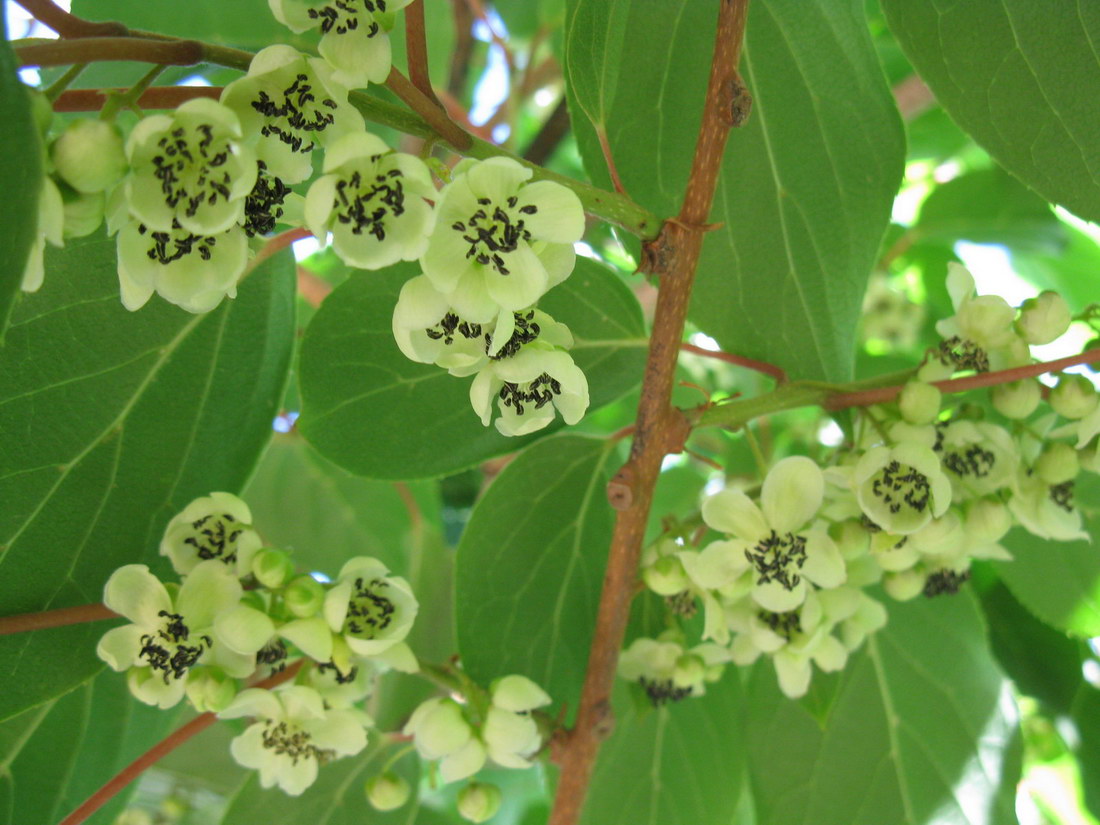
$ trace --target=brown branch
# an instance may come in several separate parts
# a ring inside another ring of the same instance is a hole
[[[208,712],[199,715],[174,731],[120,771],[64,819],[59,825],[79,825],[110,800],[151,766],[172,751],[217,721],[216,714]],[[301,667],[303,660],[299,660],[282,671],[254,685],[259,688],[272,688],[293,678]]]
[[[115,618],[119,615],[102,604],[90,604],[66,608],[0,617],[0,636],[53,628],[88,622],[99,621]]]
[[[721,351],[708,350],[685,342],[680,344],[681,350],[702,356],[713,358],[750,369],[772,377],[780,384],[786,383],[788,379],[787,375],[783,369],[773,364]]]
[[[558,103],[527,148],[523,156],[525,160],[538,165],[544,165],[570,130],[571,123],[566,99],[563,95]]]
[[[62,38],[112,37],[128,35],[127,26],[117,22],[98,22],[88,21],[73,15],[55,4],[52,0],[17,0],[15,1],[37,20],[52,29]]]
[[[637,578],[637,568],[651,502],[662,459],[668,452],[681,450],[688,431],[685,418],[670,406],[676,365],[706,220],[709,214],[729,130],[745,120],[750,99],[737,73],[749,0],[722,0],[719,10],[715,46],[702,121],[683,205],[677,220],[665,222],[659,237],[647,246],[648,270],[660,275],[660,288],[630,457],[607,490],[618,511],[576,723],[557,748],[561,772],[549,825],[573,825],[578,821],[600,744],[612,729],[611,692]]]
[[[901,81],[893,87],[893,93],[897,107],[903,119],[908,122],[913,120],[934,105],[936,101],[932,91],[918,75],[914,74]]]
[[[460,152],[466,151],[472,144],[472,137],[453,122],[441,106],[426,96],[407,78],[397,68],[392,68],[386,82],[386,86],[419,115],[448,143]]]
[[[437,105],[442,106],[432,89],[429,71],[424,15],[423,0],[415,0],[405,8],[406,48],[409,76],[414,86]]]
[[[20,66],[51,66],[106,61],[137,61],[163,65],[193,65],[204,61],[205,47],[201,42],[190,40],[177,40],[171,41],[142,39],[131,37],[86,37],[79,39],[53,41],[16,47],[16,53]]]
[[[1072,366],[1100,363],[1100,349],[1092,349],[1073,356],[991,372],[981,373],[954,379],[930,382],[945,394],[958,393],[1017,381],[1052,372],[1058,372]],[[896,385],[853,392],[832,394],[825,399],[823,406],[830,411],[856,406],[865,406],[892,401],[899,395],[905,385]]]
[[[160,110],[171,110],[189,100],[201,97],[207,97],[218,100],[223,87],[184,86],[162,86],[148,88],[139,97],[136,103],[141,109]],[[126,89],[107,90],[103,89],[78,89],[62,92],[54,102],[53,109],[57,112],[86,112],[99,111],[107,101],[109,92],[124,94]]]

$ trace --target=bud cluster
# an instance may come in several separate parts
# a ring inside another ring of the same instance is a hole
[[[663,536],[643,554],[641,576],[649,590],[665,598],[674,626],[703,607],[704,620],[700,643],[692,647],[684,630],[672,629],[656,639],[638,638],[620,655],[619,675],[638,684],[654,704],[702,694],[704,683],[717,678],[725,663],[748,664],[763,656],[772,658],[783,693],[796,698],[807,692],[814,668],[838,671],[867,637],[887,624],[887,607],[868,588],[879,588],[896,601],[953,594],[968,580],[973,560],[1012,560],[1000,541],[1014,524],[1052,542],[1087,538],[1072,492],[1081,470],[1100,471],[1097,459],[1100,407],[1095,386],[1082,375],[1061,375],[1045,402],[1037,379],[1000,385],[989,391],[989,410],[973,403],[946,405],[942,392],[930,383],[964,371],[981,371],[1033,364],[1029,346],[1048,343],[1065,333],[1073,318],[1061,297],[1048,291],[1014,309],[997,296],[975,296],[973,279],[964,268],[952,264],[947,281],[957,314],[936,325],[944,339],[891,404],[862,410],[851,439],[824,469],[802,455],[783,458],[772,465],[756,495],[731,486],[704,499],[700,517],[715,539],[700,545],[675,534]]]

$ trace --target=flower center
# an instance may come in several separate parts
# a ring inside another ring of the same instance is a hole
[[[451,228],[462,235],[463,240],[470,244],[465,258],[472,258],[479,264],[493,267],[500,275],[510,275],[502,254],[514,252],[521,241],[529,241],[531,237],[520,214],[530,215],[538,213],[535,205],[526,205],[516,210],[518,200],[514,196],[507,199],[508,210],[495,206],[490,214],[486,208],[494,205],[489,198],[478,198],[478,204],[482,207],[473,213],[466,222],[456,221]]]
[[[161,610],[157,615],[165,619],[162,627],[154,634],[146,634],[141,637],[142,647],[139,653],[139,658],[145,660],[153,670],[161,673],[165,684],[169,684],[170,678],[178,680],[184,678],[188,670],[212,644],[212,638],[204,635],[197,639],[198,644],[188,645],[190,632],[181,614]]]
[[[338,684],[347,684],[355,681],[358,675],[359,670],[357,665],[352,665],[348,671],[342,671],[335,662],[330,660],[316,665],[317,672],[323,674],[329,671],[332,671],[334,681]]]
[[[676,687],[671,679],[659,680],[640,677],[638,681],[653,705],[657,707],[667,703],[681,700],[691,695],[694,687]]]
[[[772,530],[769,535],[759,542],[754,548],[745,550],[745,556],[759,574],[757,584],[764,584],[774,581],[779,583],[785,590],[792,591],[802,579],[794,570],[800,569],[806,560],[806,538],[788,532],[783,537]]]
[[[278,755],[289,756],[295,766],[300,759],[315,759],[321,766],[336,757],[335,749],[322,749],[313,744],[311,734],[297,725],[283,721],[268,720],[265,725],[262,740],[262,746]]]
[[[969,580],[971,575],[969,570],[961,572],[946,569],[931,574],[927,579],[922,592],[925,597],[930,598],[942,595],[955,595],[963,584]]]
[[[266,123],[259,132],[266,137],[273,135],[296,152],[309,153],[316,147],[312,141],[305,145],[301,132],[321,132],[334,122],[334,115],[316,106],[306,107],[316,99],[307,75],[299,72],[291,85],[282,91],[283,101],[277,105],[265,91],[261,90],[250,106],[269,119],[284,119],[286,126],[275,123]],[[337,108],[336,101],[324,97],[319,104],[329,110]]]
[[[373,639],[380,631],[384,631],[392,622],[396,608],[394,602],[379,592],[389,587],[389,583],[381,579],[374,579],[368,582],[358,577],[355,581],[355,590],[350,600],[348,612],[344,627],[345,631],[360,638]]]
[[[510,406],[514,408],[517,415],[523,415],[525,410],[524,404],[535,403],[535,409],[539,409],[552,401],[554,396],[561,394],[561,384],[547,373],[543,373],[533,380],[524,384],[519,384],[512,382],[504,382],[499,392],[499,398],[503,400],[504,406]]]
[[[199,124],[189,129],[181,125],[157,142],[163,153],[153,157],[152,161],[156,169],[154,173],[159,180],[167,205],[174,208],[184,203],[187,217],[193,217],[204,202],[214,205],[220,197],[226,200],[230,198],[230,174],[221,168],[227,161],[231,151],[228,141],[223,139],[216,142],[210,124]]]
[[[1051,486],[1049,490],[1050,497],[1054,504],[1063,510],[1068,513],[1072,513],[1074,509],[1073,497],[1074,489],[1074,481],[1070,480],[1060,484]]]
[[[453,313],[447,313],[434,327],[426,328],[425,332],[432,340],[443,340],[444,345],[452,345],[457,335],[469,341],[482,337],[482,324],[468,322]]]
[[[757,613],[759,619],[773,631],[788,641],[797,633],[802,632],[799,611],[791,611],[779,613],[762,610]]]
[[[273,231],[277,221],[284,213],[282,206],[286,196],[292,192],[277,176],[266,174],[266,164],[262,161],[258,161],[259,171],[255,185],[245,200],[245,220],[242,226],[248,236],[265,235]]]
[[[285,666],[285,661],[288,656],[288,651],[284,642],[280,639],[276,639],[263,646],[255,653],[255,660],[257,665],[268,665],[279,671],[283,670]]]
[[[541,330],[539,324],[533,322],[534,310],[525,313],[514,313],[515,326],[512,335],[509,340],[499,351],[496,355],[489,356],[491,360],[499,360],[514,356],[525,345],[534,341],[539,337]],[[491,342],[489,336],[486,336],[486,353],[488,353]]]
[[[228,513],[206,515],[191,523],[195,533],[184,539],[183,543],[194,547],[199,558],[203,560],[218,559],[227,564],[235,563],[237,559],[237,540],[244,531],[234,517]]]
[[[957,370],[973,370],[977,372],[989,372],[989,366],[988,355],[979,345],[968,339],[962,339],[958,335],[942,341],[939,346],[939,351],[942,363],[953,363]]]
[[[872,493],[887,505],[891,514],[899,513],[903,504],[916,512],[923,512],[930,502],[931,490],[927,477],[909,465],[901,465],[898,461],[894,460],[872,477]]]
[[[140,234],[149,234],[153,244],[146,252],[149,259],[161,264],[169,264],[196,252],[204,262],[211,260],[213,247],[218,243],[215,236],[202,236],[183,231],[178,222],[173,219],[173,232],[150,232],[144,224],[139,224],[138,229]]]
[[[311,19],[320,20],[321,34],[328,34],[331,30],[341,35],[359,28],[359,16],[365,11],[371,14],[386,11],[386,0],[333,0],[333,2],[317,8],[310,8],[307,13]],[[379,33],[379,24],[372,19],[366,29],[367,37],[371,38]]]
[[[376,175],[371,183],[366,182],[360,172],[354,172],[348,180],[338,180],[336,187],[336,197],[333,208],[339,223],[350,224],[352,233],[358,235],[366,231],[382,242],[386,237],[384,221],[388,214],[397,218],[405,212],[403,184],[400,179],[404,174],[396,168]],[[381,157],[375,154],[370,160],[377,162]]]

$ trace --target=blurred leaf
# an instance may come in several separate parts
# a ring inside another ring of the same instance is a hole
[[[748,123],[731,133],[710,219],[720,227],[706,234],[690,311],[691,320],[729,351],[778,364],[794,377],[842,380],[851,375],[856,318],[902,172],[905,148],[901,124],[869,36],[860,1],[752,2],[741,73],[755,101]],[[602,132],[627,193],[661,216],[677,213],[690,169],[710,65],[718,0],[685,3],[674,0],[571,0],[567,5],[565,68],[574,127],[586,168],[597,185],[611,186],[600,140]]]
[[[890,604],[890,622],[850,661],[841,676],[841,688],[824,729],[799,703],[791,702],[778,691],[770,663],[756,666],[749,683],[748,757],[759,825],[881,825],[961,822],[1015,825],[1014,800],[1020,762],[1015,710],[1007,686],[988,651],[980,613],[973,595],[965,591],[955,597]]]
[[[353,277],[328,297],[307,330],[301,349],[300,382],[303,406],[299,427],[319,453],[355,474],[378,479],[428,478],[455,472],[494,456],[513,451],[561,426],[560,419],[546,431],[523,438],[505,438],[492,426],[485,428],[469,403],[470,378],[456,379],[438,367],[411,362],[400,352],[392,336],[392,313],[403,282],[420,273],[418,265],[409,263]],[[644,325],[636,299],[614,274],[589,259],[579,258],[573,275],[541,300],[538,306],[569,326],[578,342],[571,353],[588,378],[593,410],[625,393],[640,381],[645,359]]]
[[[912,233],[923,242],[936,241],[951,246],[958,240],[1003,244],[1014,250],[1019,249],[1056,254],[1065,244],[1065,229],[1046,202],[1000,168],[991,168],[966,173],[934,188],[923,204]]]
[[[558,709],[564,706],[571,716],[577,710],[614,518],[605,494],[611,446],[607,440],[561,434],[533,444],[505,467],[478,502],[458,548],[455,591],[458,646],[465,669],[477,682],[487,685],[492,679],[515,673],[526,675],[547,690]]]
[[[0,602],[10,614],[100,602],[106,578],[121,564],[155,560],[160,534],[168,519],[195,497],[217,490],[237,491],[242,487],[268,439],[287,372],[293,326],[293,260],[289,253],[270,258],[240,286],[239,297],[202,316],[191,315],[156,298],[138,313],[127,312],[119,301],[114,242],[99,236],[47,252],[47,279],[42,289],[19,303],[0,362]],[[95,623],[0,638],[0,720],[74,688],[101,668],[93,649],[105,626]]]
[[[1095,301],[1100,293],[1100,245],[1089,235],[1073,226],[1063,223],[1063,230],[1067,237],[1067,243],[1056,253],[1046,254],[1034,252],[1014,250],[1012,257],[1013,268],[1023,277],[1041,289],[1049,289],[1059,292],[1077,313]]]
[[[1082,685],[1073,705],[1071,716],[1079,736],[1079,742],[1075,754],[1078,761],[1085,804],[1092,816],[1100,819],[1100,693],[1094,685],[1086,683]]]
[[[908,160],[945,160],[960,151],[969,143],[970,139],[940,106],[935,105],[907,123]]]
[[[615,692],[616,718],[614,732],[600,750],[581,819],[582,825],[635,825],[643,822],[677,825],[729,825],[737,808],[742,775],[745,769],[745,741],[743,731],[744,698],[736,672],[727,672],[721,682],[708,686],[705,695],[656,708],[632,705],[626,684],[618,682]]]
[[[997,573],[1014,595],[1031,613],[1044,622],[1073,636],[1087,638],[1100,635],[1100,556],[1090,541],[1056,542],[1037,537],[1021,528],[1014,528],[1002,542],[1014,557],[1014,561],[996,563]],[[1082,473],[1076,483],[1074,495],[1077,502],[1100,502],[1100,478],[1090,473]],[[1100,535],[1100,512],[1095,512],[1084,521],[1084,530],[1091,536]]]
[[[1094,149],[1100,142],[1100,110],[1091,103],[1100,97],[1100,82],[1095,45],[1100,39],[1100,5],[1092,3],[1036,3],[1031,0],[982,0],[978,2],[945,4],[928,0],[881,0],[889,26],[907,54],[948,114],[1001,164],[1049,201],[1061,204],[1087,220],[1100,220],[1100,165]]]
[[[0,250],[4,251],[0,269],[0,345],[4,343],[6,325],[21,287],[24,269],[36,234],[39,191],[43,174],[39,134],[32,115],[29,94],[16,72],[16,61],[8,43],[4,9],[0,9],[0,111],[4,112],[5,124],[0,133],[0,190],[5,194],[0,203]]]

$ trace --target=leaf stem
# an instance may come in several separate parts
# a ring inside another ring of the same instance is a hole
[[[216,714],[208,712],[199,715],[174,731],[124,768],[101,787],[63,820],[59,825],[79,825],[157,761],[217,721]],[[299,660],[282,671],[254,685],[258,688],[272,688],[293,678],[301,667],[303,660]]]
[[[405,8],[406,52],[409,76],[413,85],[440,108],[443,108],[432,88],[429,72],[423,0],[414,0]]]
[[[787,374],[778,366],[765,362],[721,351],[710,350],[684,342],[680,346],[681,350],[706,357],[710,357],[753,370],[769,376],[776,380],[778,384],[785,384],[788,380]]]
[[[153,110],[171,110],[189,100],[201,97],[218,99],[222,91],[221,87],[160,86],[147,89],[134,101],[139,108]],[[57,112],[90,112],[100,110],[113,94],[124,94],[126,89],[77,89],[64,91],[53,101],[53,109]]]
[[[618,510],[575,727],[554,748],[561,772],[549,825],[573,825],[579,820],[597,753],[613,727],[611,692],[638,574],[638,564],[652,498],[662,460],[667,453],[681,450],[689,430],[685,417],[670,404],[689,300],[705,229],[730,128],[743,122],[746,93],[737,71],[746,23],[748,0],[722,0],[719,7],[714,51],[701,125],[682,207],[677,218],[664,223],[656,240],[646,245],[647,270],[661,276],[649,350],[630,457],[608,485],[608,495],[613,507]]]
[[[117,614],[102,604],[90,604],[66,608],[0,617],[0,636],[66,626],[76,624],[118,618]]]
[[[431,128],[434,136],[438,135],[459,152],[467,152],[474,138],[452,121],[442,106],[429,97],[400,72],[397,68],[392,67],[385,85],[415,112],[420,115]]]
[[[192,40],[153,40],[130,37],[84,37],[79,39],[63,40],[14,46],[20,66],[55,66],[82,63],[110,61],[137,61],[163,65],[193,65],[205,61],[206,47],[202,43]]]

